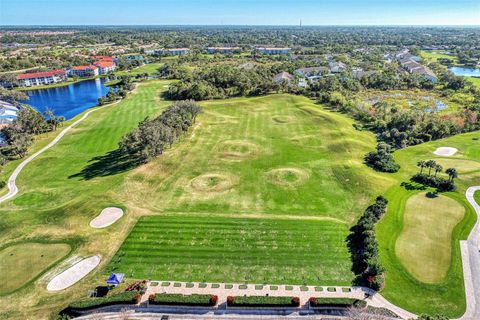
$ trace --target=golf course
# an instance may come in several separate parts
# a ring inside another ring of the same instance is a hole
[[[385,286],[381,294],[394,304],[414,313],[441,313],[457,318],[465,312],[465,296],[459,240],[466,239],[476,220],[476,215],[464,196],[466,188],[478,184],[477,176],[480,171],[480,133],[473,132],[398,150],[393,154],[401,169],[394,174],[376,172],[364,164],[364,155],[376,148],[376,138],[370,131],[355,129],[353,119],[300,96],[282,94],[200,102],[203,112],[187,134],[151,162],[138,166],[115,156],[119,141],[145,118],[158,116],[172,102],[162,99],[162,93],[168,89],[168,81],[148,80],[140,83],[130,95],[119,103],[98,110],[74,127],[54,146],[38,156],[25,167],[16,180],[20,192],[12,199],[0,204],[0,258],[13,267],[34,260],[34,269],[14,269],[0,276],[14,281],[0,291],[1,319],[47,317],[104,282],[110,271],[125,273],[127,278],[140,280],[323,285],[351,285],[354,276],[350,269],[352,264],[345,240],[351,227],[379,194],[389,199],[388,211],[376,227],[380,259],[385,268]],[[458,170],[457,191],[426,197],[429,190],[403,184],[419,171],[418,161],[431,159]],[[101,256],[101,264],[82,280],[66,290],[54,293],[46,291],[46,286],[53,276],[71,265],[71,261],[95,255]],[[123,216],[106,228],[92,228],[89,223],[107,207],[123,209]],[[28,154],[33,153],[52,141],[62,128],[38,137]],[[439,147],[453,147],[459,150],[455,155],[443,157],[432,153]],[[5,182],[21,160],[8,163],[0,174]],[[65,123],[64,127],[79,119],[80,115]]]

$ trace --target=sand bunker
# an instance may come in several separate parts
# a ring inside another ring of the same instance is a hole
[[[442,156],[451,156],[458,152],[458,149],[451,147],[439,147],[433,152],[435,155]]]
[[[308,180],[309,176],[308,172],[302,169],[298,168],[277,168],[279,169],[274,169],[268,172],[267,176],[270,182],[277,185],[285,187],[295,187],[300,185],[304,183]]]
[[[273,119],[272,120],[277,123],[282,124],[291,123],[295,122],[295,117],[289,116],[275,116],[271,118]]]
[[[90,222],[90,226],[94,228],[104,228],[110,226],[123,216],[123,210],[119,208],[113,207],[107,207],[101,211],[101,213]]]
[[[193,190],[193,191],[205,193],[216,193],[226,191],[232,188],[238,181],[238,177],[234,175],[229,173],[218,172],[216,173],[207,173],[199,176],[190,181],[190,186]]]
[[[100,263],[101,259],[99,256],[93,256],[88,258],[87,258],[80,261],[61,273],[56,276],[48,283],[47,288],[48,291],[58,291],[63,290],[73,285],[79,281],[83,278],[89,273]]]
[[[229,140],[221,143],[219,147],[219,157],[225,160],[236,161],[240,161],[255,157],[259,153],[260,149],[259,146],[252,142],[247,141],[243,140]]]

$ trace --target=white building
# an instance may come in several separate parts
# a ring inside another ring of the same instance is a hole
[[[85,77],[89,77],[98,76],[99,74],[99,69],[94,65],[88,65],[84,66],[76,66],[72,67],[69,71],[69,75],[72,76]]]
[[[286,47],[282,48],[268,47],[260,47],[256,49],[259,53],[263,54],[276,55],[282,54],[286,54],[290,53],[291,49],[291,48]]]
[[[98,67],[98,73],[101,74],[106,74],[110,72],[115,70],[116,66],[114,62],[112,61],[102,60],[104,61],[98,61],[93,64],[97,67]]]
[[[19,108],[5,101],[0,100],[0,127],[6,126],[11,124],[17,117],[19,110]]]
[[[64,70],[50,70],[50,71],[30,73],[26,73],[18,75],[17,78],[21,86],[27,87],[43,85],[53,84],[66,81],[67,76],[67,72]]]

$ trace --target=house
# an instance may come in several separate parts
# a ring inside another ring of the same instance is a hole
[[[91,58],[95,61],[108,61],[115,62],[115,60],[112,56],[96,55]]]
[[[17,117],[20,110],[20,109],[12,104],[2,100],[0,100],[0,127],[2,127],[10,125]]]
[[[29,87],[43,85],[53,84],[66,81],[67,75],[67,71],[60,69],[58,70],[53,70],[42,72],[28,73],[20,74],[16,77],[20,84],[20,86]]]
[[[352,71],[352,77],[357,79],[361,79],[361,78],[369,76],[375,73],[375,71],[366,71],[361,68],[353,68]]]
[[[72,67],[69,71],[69,75],[71,76],[86,77],[91,77],[98,76],[99,74],[99,69],[94,65],[86,65],[82,66],[76,66]]]
[[[289,86],[294,79],[294,76],[287,72],[282,72],[274,76],[273,81],[276,83],[283,83],[285,82],[289,84]]]
[[[425,78],[429,80],[434,83],[436,83],[438,79],[431,69],[428,68],[413,60],[405,60],[404,58],[399,61],[399,62],[403,69],[412,74],[416,74]]]
[[[208,47],[206,51],[210,54],[220,53],[221,54],[228,54],[239,53],[243,50],[239,47]]]
[[[98,69],[98,74],[102,74],[103,75],[115,70],[116,66],[114,61],[101,60],[103,61],[98,61],[94,63],[94,67],[95,65]]]
[[[343,71],[347,69],[347,65],[345,63],[341,62],[340,62],[333,61],[329,62],[330,71],[333,73],[338,73]]]
[[[291,49],[291,48],[284,47],[284,48],[265,47],[260,47],[255,50],[262,54],[277,55],[282,54],[286,54],[290,53]]]
[[[329,69],[327,67],[323,67],[321,66],[319,67],[310,67],[302,68],[295,70],[295,74],[302,77],[307,77],[318,76],[323,74],[328,73]]]

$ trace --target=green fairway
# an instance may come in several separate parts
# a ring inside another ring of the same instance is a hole
[[[157,62],[154,63],[146,64],[139,67],[135,68],[130,71],[119,71],[115,72],[115,75],[120,76],[124,75],[135,76],[139,74],[147,73],[149,75],[153,75],[157,73],[159,68],[163,65],[163,63]]]
[[[454,200],[442,195],[436,198],[430,198],[426,197],[425,193],[419,193],[410,197],[407,201],[404,214],[404,222],[403,229],[397,240],[396,247],[396,254],[405,267],[414,277],[423,282],[428,283],[436,283],[441,282],[445,277],[451,264],[451,235],[454,228],[464,215],[464,207]]]
[[[16,290],[35,278],[68,254],[72,248],[68,244],[58,243],[41,243],[27,242],[8,246],[0,251],[0,283],[2,283],[0,290],[0,295],[6,294]]]
[[[458,59],[456,56],[447,54],[444,50],[423,50],[421,51],[420,52],[420,56],[424,59],[428,61],[430,63],[437,62],[438,59],[443,58],[452,60],[453,65],[454,64],[458,63]]]
[[[214,217],[150,216],[139,220],[111,262],[107,270],[126,273],[129,277],[162,280],[218,282],[230,282],[306,284],[325,284],[348,285],[351,277],[349,255],[343,243],[348,232],[347,226],[332,222],[316,221],[251,218],[247,219]]]

